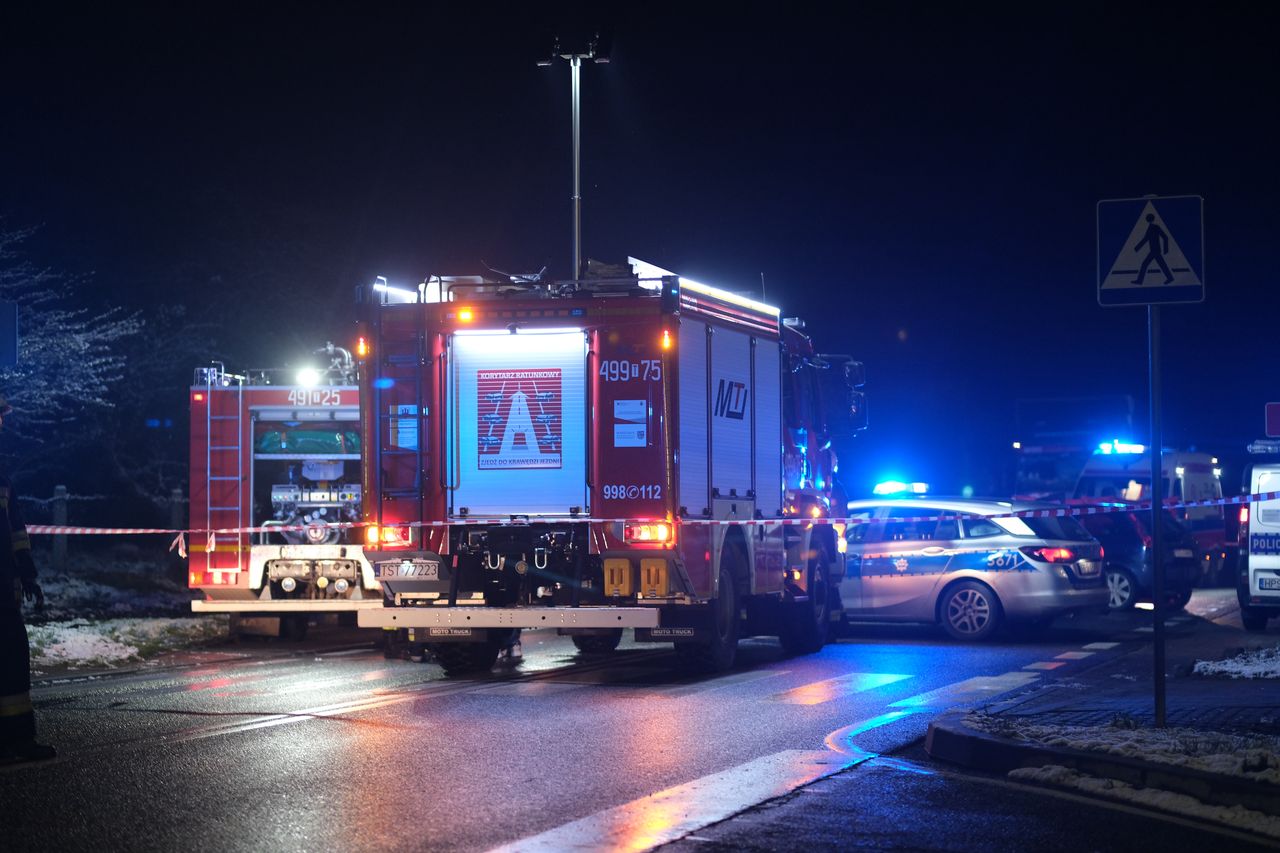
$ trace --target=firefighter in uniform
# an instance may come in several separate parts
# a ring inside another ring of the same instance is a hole
[[[34,712],[30,696],[30,655],[28,638],[21,611],[23,600],[34,602],[37,609],[43,608],[43,593],[36,579],[36,570],[27,533],[8,479],[0,474],[0,762],[38,760],[56,757],[55,749],[36,742]],[[0,426],[13,409],[0,394]]]

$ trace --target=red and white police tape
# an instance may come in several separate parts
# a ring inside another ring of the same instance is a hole
[[[177,535],[169,550],[177,549],[185,556],[184,536],[196,533],[208,535],[210,543],[218,536],[274,532],[299,532],[315,529],[348,529],[369,526],[368,522],[325,522],[302,525],[274,525],[238,528],[193,529],[149,528],[107,528],[60,525],[28,525],[27,532],[33,535],[125,535],[160,534]],[[1114,502],[1013,511],[982,516],[989,518],[1044,518],[1101,514],[1115,512],[1150,512],[1152,504],[1148,501],[1137,503]],[[872,519],[843,517],[791,517],[764,519],[679,519],[680,525],[818,525],[839,524],[852,525],[869,523]],[[446,521],[387,523],[385,527],[445,527],[462,525],[523,526],[532,523],[525,516],[487,518],[471,517]],[[1165,502],[1166,510],[1250,504],[1280,499],[1280,492],[1265,492],[1217,499]],[[956,511],[909,517],[894,518],[896,522],[926,522],[975,513]],[[637,520],[633,518],[615,518],[573,517],[556,519],[557,523],[571,522],[620,524]]]

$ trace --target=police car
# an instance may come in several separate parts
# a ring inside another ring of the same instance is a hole
[[[1256,632],[1265,630],[1269,619],[1280,614],[1280,500],[1272,499],[1252,503],[1247,514],[1242,513],[1242,536],[1245,546],[1237,584],[1237,594],[1243,624],[1246,630]],[[1254,463],[1249,473],[1248,486],[1252,494],[1280,492],[1280,462]],[[1261,452],[1250,446],[1251,452]]]
[[[1005,622],[1042,627],[1060,615],[1076,611],[1105,612],[1109,596],[1102,569],[1103,549],[1074,517],[1033,517],[1013,514],[1049,509],[1049,505],[966,499],[888,498],[852,501],[848,505],[846,576],[839,589],[846,616],[852,621],[938,622],[955,640],[985,641]]]

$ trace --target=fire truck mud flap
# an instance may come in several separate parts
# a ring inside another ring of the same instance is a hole
[[[642,607],[576,607],[498,608],[475,606],[456,607],[423,606],[419,607],[385,607],[359,611],[358,622],[361,628],[439,628],[462,629],[489,628],[624,628],[650,629],[658,627],[660,614],[658,608]]]

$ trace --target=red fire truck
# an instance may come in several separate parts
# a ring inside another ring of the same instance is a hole
[[[843,539],[839,526],[806,521],[843,513],[843,497],[834,493],[832,437],[860,429],[865,421],[860,363],[817,353],[799,321],[782,321],[776,308],[632,261],[633,275],[619,279],[560,282],[435,279],[409,291],[377,285],[365,292],[359,346],[363,416],[366,552],[382,585],[386,608],[360,611],[360,626],[407,630],[451,673],[488,669],[514,628],[557,628],[586,653],[609,653],[629,627],[638,641],[673,642],[681,659],[718,671],[732,666],[739,636],[777,635],[791,654],[821,649],[840,603],[834,589],[843,575]]]
[[[301,637],[312,614],[381,606],[381,590],[364,555],[360,531],[361,511],[359,406],[354,361],[347,350],[330,345],[319,351],[329,366],[298,371],[258,370],[233,375],[220,364],[197,369],[190,393],[191,421],[189,586],[205,595],[193,603],[193,611],[233,613],[233,625],[265,622],[287,636]]]

